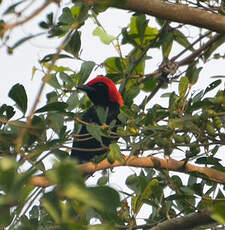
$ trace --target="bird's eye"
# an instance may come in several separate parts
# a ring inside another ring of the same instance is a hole
[[[98,87],[104,87],[105,85],[106,84],[100,82],[96,84]]]

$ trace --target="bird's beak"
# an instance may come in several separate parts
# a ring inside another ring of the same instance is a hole
[[[93,87],[86,85],[81,85],[76,88],[80,90],[81,90],[87,93],[89,92],[93,92],[95,89]]]

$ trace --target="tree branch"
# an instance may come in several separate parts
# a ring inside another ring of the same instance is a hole
[[[57,3],[57,1],[55,0],[47,0],[44,4],[30,15],[24,19],[13,24],[3,24],[3,29],[0,31],[0,35],[4,34],[7,31],[13,29],[18,26],[24,24],[40,14],[43,10],[47,8],[48,6],[49,5],[54,2]]]
[[[193,213],[186,215],[182,217],[176,218],[169,220],[163,222],[152,228],[149,228],[149,230],[181,230],[179,229],[186,230],[190,230],[199,226],[211,224],[216,222],[210,217],[210,213],[209,210],[205,209],[200,212]]]
[[[125,162],[122,163],[117,161],[112,164],[109,163],[106,159],[101,162],[97,164],[90,162],[84,164],[80,164],[78,167],[82,173],[86,174],[93,173],[100,170],[122,166],[126,166],[146,168],[164,169],[169,171],[173,171],[185,173],[196,173],[199,178],[208,179],[208,180],[220,183],[225,184],[225,173],[211,168],[205,167],[201,167],[187,163],[185,165],[185,161],[178,161],[171,158],[167,159],[163,159],[153,156],[147,157],[125,156],[124,155]],[[36,176],[32,177],[30,183],[34,185],[43,187],[47,187],[53,184],[47,177],[40,175],[42,176]]]
[[[104,1],[100,0],[79,0],[87,3],[90,5],[102,5],[102,4],[127,10],[131,10],[137,12],[144,13],[153,16],[172,21],[181,23],[188,24],[220,33],[225,33],[225,17],[221,15],[213,13],[208,12],[208,11],[195,8],[180,4],[170,4],[163,1],[157,0],[143,0],[139,1],[135,0],[126,0],[124,4],[116,5],[112,3],[115,1],[107,0]]]

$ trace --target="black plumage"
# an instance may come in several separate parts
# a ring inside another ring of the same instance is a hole
[[[102,125],[97,114],[98,107],[103,108],[107,116],[105,123],[108,125],[115,120],[115,127],[111,130],[115,133],[117,125],[121,123],[120,122],[117,117],[120,111],[120,107],[124,104],[121,96],[115,86],[113,82],[109,79],[103,76],[99,76],[94,79],[85,85],[77,87],[79,89],[85,91],[90,99],[93,103],[93,106],[88,109],[84,114],[82,118],[83,123],[80,131],[78,137],[74,139],[73,145],[73,149],[70,156],[77,158],[80,163],[84,163],[89,161],[93,159],[97,156],[102,155],[107,152],[107,148],[103,148],[109,146],[112,141],[116,141],[116,138],[106,136],[102,136],[102,144],[97,140],[89,134],[84,123],[94,123]]]

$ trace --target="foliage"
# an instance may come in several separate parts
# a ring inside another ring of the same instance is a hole
[[[218,225],[225,223],[224,204],[224,190],[222,185],[198,172],[186,175],[187,183],[183,180],[184,176],[161,168],[143,168],[126,177],[126,186],[130,192],[119,191],[111,187],[109,182],[110,174],[103,173],[95,186],[87,186],[75,160],[69,158],[72,139],[79,133],[81,113],[91,104],[86,95],[80,97],[74,87],[84,83],[90,78],[96,67],[103,66],[107,76],[120,86],[120,91],[123,96],[125,104],[118,116],[122,123],[116,134],[120,137],[120,144],[110,144],[107,159],[112,165],[116,160],[126,165],[121,153],[132,156],[149,156],[157,154],[166,159],[178,157],[184,161],[184,165],[190,163],[215,169],[219,172],[225,172],[222,160],[217,154],[225,143],[225,93],[222,74],[215,80],[206,75],[210,82],[207,87],[194,93],[193,88],[199,79],[202,70],[210,59],[224,57],[214,52],[224,44],[224,37],[218,37],[214,43],[200,52],[202,42],[206,42],[215,37],[213,31],[206,31],[203,35],[199,33],[197,42],[185,36],[182,23],[176,26],[171,22],[156,18],[157,25],[153,25],[151,17],[140,13],[133,13],[128,26],[121,29],[120,35],[109,35],[98,20],[98,16],[108,8],[107,2],[93,7],[81,2],[74,1],[70,6],[63,6],[61,14],[55,22],[55,12],[46,15],[46,19],[39,22],[40,30],[50,38],[60,38],[62,42],[54,53],[47,54],[38,61],[43,71],[43,88],[47,83],[52,89],[46,95],[46,104],[38,107],[34,106],[30,114],[26,111],[29,98],[23,85],[15,84],[10,90],[8,96],[13,100],[14,106],[2,104],[0,108],[0,202],[0,227],[10,229],[119,229],[126,226],[130,229],[138,224],[137,217],[145,204],[152,208],[144,222],[153,226],[168,219],[190,214],[205,207],[209,208]],[[107,58],[101,65],[92,60],[84,61],[81,50],[86,48],[82,41],[82,35],[85,24],[91,17],[98,25],[93,30],[93,36],[97,36],[104,45],[113,44],[118,52],[117,56]],[[10,54],[18,47],[28,40],[40,35],[31,35],[20,40],[10,47],[7,43],[11,35],[4,31],[6,21],[2,23],[1,41],[7,46]],[[101,141],[101,135],[109,135],[114,123],[107,127],[90,124],[87,129],[93,137]],[[47,190],[31,183],[31,179],[40,172],[56,186]],[[146,72],[153,49],[162,55],[162,62],[158,70]],[[83,61],[78,71],[60,64],[61,59]],[[25,1],[20,1],[9,6],[4,15],[16,14],[18,7]],[[56,158],[51,170],[47,170],[44,161],[50,155]],[[159,96],[167,101],[166,105],[157,102],[152,105],[152,101]],[[181,47],[180,54],[172,57],[174,45]],[[127,45],[131,47],[127,53],[121,53],[121,47]],[[181,61],[176,60],[188,52],[184,66]],[[123,2],[113,1],[113,6],[120,7]],[[135,102],[140,95],[145,97],[141,102]],[[88,225],[95,219],[99,224]],[[200,0],[200,4],[208,4]],[[40,91],[39,98],[44,92]],[[70,128],[74,122],[74,129]]]

